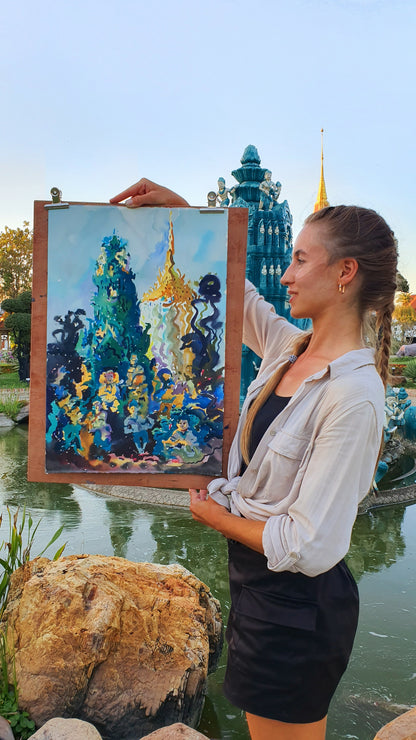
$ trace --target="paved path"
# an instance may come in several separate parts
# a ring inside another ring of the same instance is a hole
[[[358,510],[358,514],[362,514],[367,513],[370,509],[383,507],[400,504],[408,504],[416,502],[416,485],[414,484],[400,489],[380,490],[378,491],[377,495],[373,494],[368,495],[361,503]]]
[[[188,491],[166,489],[135,486],[109,486],[97,484],[72,484],[100,494],[107,495],[132,501],[146,504],[177,507],[188,508],[189,504],[189,496]]]
[[[6,398],[10,396],[17,396],[21,400],[29,400],[29,388],[22,388],[8,389],[2,388],[0,391],[0,399]]]

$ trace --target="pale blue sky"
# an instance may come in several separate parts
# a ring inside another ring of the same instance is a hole
[[[215,187],[220,174],[230,183],[246,144],[256,144],[263,163],[282,184],[281,200],[287,198],[293,215],[295,236],[315,202],[320,170],[320,128],[325,128],[325,176],[330,203],[353,203],[373,207],[383,214],[399,237],[400,267],[416,293],[415,122],[416,114],[415,76],[416,0],[220,0],[161,0],[152,4],[137,0],[78,0],[50,2],[24,0],[3,4],[0,32],[0,83],[2,110],[0,121],[0,228],[20,226],[25,219],[32,223],[33,199],[48,199],[51,186],[58,186],[67,200],[105,201],[144,175],[178,190],[195,205],[206,205],[206,193]]]
[[[139,297],[154,286],[158,277],[159,270],[163,270],[168,246],[169,214],[172,218],[174,241],[174,256],[176,268],[194,283],[192,287],[197,288],[201,277],[213,271],[219,278],[221,286],[225,286],[226,266],[225,255],[228,227],[227,212],[216,215],[201,213],[196,209],[129,209],[115,206],[103,207],[84,207],[72,206],[67,209],[51,210],[49,216],[48,249],[48,315],[49,333],[58,327],[54,320],[55,315],[65,315],[68,310],[84,309],[89,318],[93,318],[92,298],[97,290],[92,280],[103,239],[112,235],[114,231],[120,238],[127,241],[126,249],[130,256],[129,265],[135,274],[135,282]],[[225,315],[225,293],[223,288],[222,299],[217,306],[223,319]],[[210,249],[204,248],[208,242]]]

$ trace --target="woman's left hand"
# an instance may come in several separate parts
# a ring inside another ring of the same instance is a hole
[[[229,512],[222,506],[209,497],[207,489],[189,489],[190,499],[190,509],[193,519],[221,532],[221,523],[225,518],[229,516]]]
[[[255,521],[243,518],[229,512],[226,508],[209,497],[206,489],[189,489],[190,497],[190,509],[193,519],[221,533],[227,538],[236,540],[254,550],[263,554],[262,538],[265,522],[261,521]]]
[[[124,205],[132,208],[144,206],[186,207],[189,207],[189,203],[177,193],[146,178],[143,178],[122,192],[110,199],[110,203],[116,204],[126,199]]]

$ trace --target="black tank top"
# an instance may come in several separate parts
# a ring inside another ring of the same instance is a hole
[[[255,452],[260,441],[267,429],[276,417],[286,406],[289,402],[291,397],[286,397],[278,396],[273,391],[258,411],[254,419],[251,431],[251,435],[249,447],[249,459],[251,460]],[[243,474],[247,467],[243,461],[240,475]]]

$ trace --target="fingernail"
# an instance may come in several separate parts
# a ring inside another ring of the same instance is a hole
[[[129,207],[133,205],[133,200],[134,199],[130,198],[125,201],[124,205]]]

